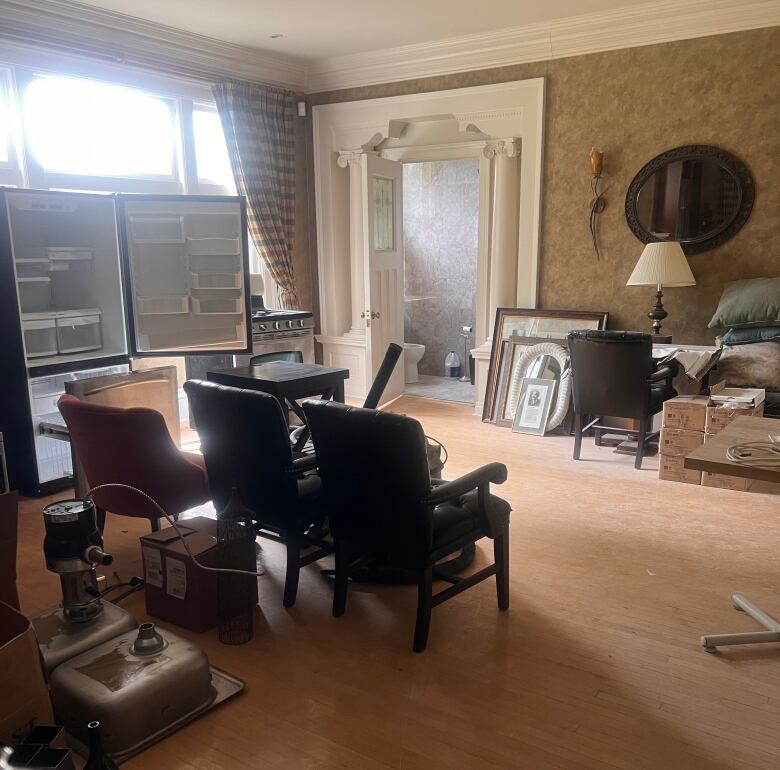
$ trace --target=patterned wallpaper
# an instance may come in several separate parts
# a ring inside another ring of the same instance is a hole
[[[624,203],[627,186],[642,165],[660,152],[684,144],[703,143],[717,145],[741,157],[751,169],[757,187],[752,215],[741,232],[721,247],[690,258],[697,286],[666,290],[664,299],[669,315],[664,328],[681,342],[706,344],[714,340],[715,330],[706,329],[725,282],[738,279],[780,274],[780,100],[777,93],[780,76],[780,27],[776,27],[550,61],[310,95],[311,105],[470,86],[542,76],[546,78],[546,99],[540,287],[540,307],[610,311],[611,328],[648,330],[653,291],[648,287],[625,287],[625,283],[643,248],[625,222]],[[587,155],[593,145],[605,152],[604,176],[607,205],[600,222],[602,258],[597,260],[591,246],[588,225],[589,184]],[[316,240],[310,237],[310,260],[316,265]]]
[[[404,192],[405,300],[404,327],[405,341],[424,344],[427,349],[417,368],[421,373],[439,376],[444,375],[444,360],[449,350],[455,350],[463,360],[464,346],[460,332],[463,325],[474,325],[476,306],[477,245],[479,192],[479,162],[477,158],[405,164],[403,179]]]

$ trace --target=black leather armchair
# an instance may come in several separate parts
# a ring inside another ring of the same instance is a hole
[[[286,544],[287,564],[283,605],[290,608],[295,602],[301,568],[333,552],[333,545],[321,539],[321,530],[325,517],[319,476],[309,473],[317,464],[313,458],[293,458],[285,416],[277,400],[271,395],[256,391],[224,386],[212,382],[189,380],[184,385],[197,425],[214,506],[217,511],[223,510],[234,486],[243,504],[253,512],[258,534]],[[316,546],[315,551],[302,556],[301,551]]]
[[[432,607],[495,574],[499,609],[508,609],[508,528],[511,505],[490,493],[490,483],[502,484],[507,476],[506,466],[494,462],[451,482],[432,485],[428,470],[425,435],[419,422],[402,415],[322,401],[306,401],[304,408],[314,441],[335,550],[336,572],[333,613],[337,617],[345,612],[349,571],[372,557],[418,574],[418,606],[413,649],[419,652],[426,648]],[[437,571],[435,563],[485,536],[494,539],[494,563],[464,579]],[[453,585],[434,595],[431,586],[434,578],[442,578]]]
[[[604,431],[637,435],[635,468],[641,468],[646,442],[656,435],[649,432],[652,416],[662,410],[664,401],[677,395],[672,385],[672,379],[677,372],[674,364],[657,367],[652,357],[652,341],[650,335],[632,332],[587,330],[569,332],[568,339],[572,370],[575,438],[573,459],[579,459],[583,432],[593,428],[598,446]],[[605,416],[635,419],[639,424],[638,429],[605,427],[599,421]],[[586,419],[591,421],[584,425]]]

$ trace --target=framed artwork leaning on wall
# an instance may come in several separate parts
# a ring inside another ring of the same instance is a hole
[[[498,308],[496,313],[487,383],[482,418],[483,422],[496,422],[497,418],[496,409],[498,401],[501,354],[504,349],[504,342],[530,345],[545,341],[554,342],[565,346],[568,333],[572,330],[585,329],[606,330],[609,316],[609,312],[570,310],[550,310],[518,308]]]

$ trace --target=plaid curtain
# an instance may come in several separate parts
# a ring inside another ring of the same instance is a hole
[[[293,309],[299,308],[293,265],[293,245],[295,198],[295,152],[294,121],[296,113],[296,98],[293,92],[263,85],[226,81],[215,84],[213,91],[222,124],[237,190],[247,199],[249,229],[255,244],[274,280],[280,286],[282,307]]]

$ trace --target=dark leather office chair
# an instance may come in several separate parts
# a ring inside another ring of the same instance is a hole
[[[287,544],[287,562],[283,605],[290,608],[295,602],[301,568],[333,552],[333,545],[321,539],[321,530],[325,517],[319,476],[305,473],[314,469],[315,463],[310,457],[293,460],[286,421],[278,401],[270,394],[226,386],[204,381],[190,380],[183,385],[195,417],[215,508],[218,512],[225,507],[234,486],[242,503],[253,512],[258,535]],[[303,556],[300,551],[316,546],[316,551]]]
[[[495,574],[499,609],[508,609],[508,530],[511,505],[490,493],[490,483],[503,483],[508,473],[504,464],[490,463],[454,481],[432,485],[428,469],[425,437],[420,423],[406,416],[323,401],[308,401],[303,405],[313,434],[335,550],[336,570],[333,615],[340,616],[345,610],[350,569],[364,566],[369,557],[418,573],[418,606],[413,649],[419,652],[426,648],[432,607]],[[494,563],[463,579],[437,571],[435,563],[485,536],[494,539]],[[447,580],[453,585],[434,595],[431,587],[434,577]],[[350,564],[352,554],[361,556]]]
[[[646,442],[658,434],[649,432],[652,416],[661,411],[664,401],[678,395],[672,386],[672,379],[676,373],[676,367],[668,364],[657,368],[652,356],[652,341],[649,334],[631,332],[586,330],[569,332],[568,338],[572,372],[575,421],[574,459],[579,459],[583,432],[593,428],[596,435],[596,444],[601,446],[601,434],[605,432],[637,435],[636,468],[641,468]],[[639,422],[639,429],[606,427],[599,422],[605,416],[633,419]],[[583,425],[586,418],[591,421]]]

